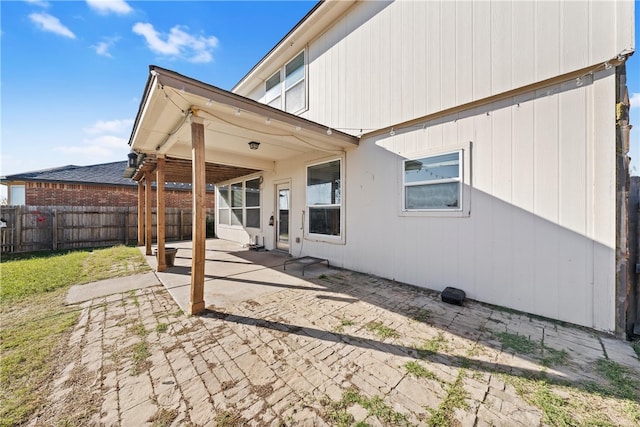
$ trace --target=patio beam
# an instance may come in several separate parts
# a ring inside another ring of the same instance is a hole
[[[190,298],[190,314],[197,314],[205,310],[204,293],[205,254],[206,240],[206,175],[204,129],[203,119],[193,116],[191,124],[192,164],[193,218],[192,223],[192,264]]]
[[[164,189],[165,177],[165,161],[164,157],[158,157],[157,161],[156,178],[157,198],[156,196],[157,214],[157,261],[157,271],[161,272],[167,269],[165,253],[165,193]]]

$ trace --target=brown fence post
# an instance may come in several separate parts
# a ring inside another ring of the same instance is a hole
[[[57,250],[58,246],[58,223],[57,218],[56,209],[53,209],[51,214],[52,220],[52,248],[54,251]]]
[[[128,235],[129,225],[128,227],[129,221],[129,208],[127,207],[124,213],[124,244],[127,245],[128,245]]]
[[[16,233],[15,231],[16,238],[15,246],[18,252],[22,252],[22,225],[24,213],[24,207],[20,205],[16,211],[16,223],[15,227]]]

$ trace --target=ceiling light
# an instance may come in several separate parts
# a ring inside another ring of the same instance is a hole
[[[259,142],[254,141],[250,141],[248,144],[251,150],[257,150],[260,144]]]

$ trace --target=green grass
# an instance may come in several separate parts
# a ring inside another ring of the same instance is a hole
[[[2,277],[2,285],[0,289],[0,300],[3,305],[26,298],[31,295],[47,292],[77,284],[81,284],[114,277],[121,277],[150,270],[137,248],[121,246],[116,247],[91,251],[57,252],[4,258],[0,264],[0,270]]]
[[[640,379],[632,370],[613,361],[605,359],[599,359],[595,364],[595,371],[603,380],[598,382],[592,381],[581,383],[564,383],[541,377],[533,378],[504,375],[504,380],[514,386],[519,395],[532,405],[537,407],[543,412],[543,424],[553,426],[618,426],[620,422],[617,416],[621,415],[625,420],[629,420],[640,426]],[[599,395],[604,401],[597,398],[594,400],[594,395]],[[600,403],[594,405],[594,401]]]
[[[391,407],[385,403],[383,399],[379,396],[368,398],[362,395],[355,389],[350,389],[345,391],[339,401],[332,401],[328,399],[321,403],[326,407],[324,416],[333,426],[344,427],[355,425],[358,426],[368,425],[361,420],[354,424],[354,417],[346,410],[350,407],[357,404],[367,410],[368,416],[375,416],[383,425],[404,426],[410,426],[411,424],[405,415],[396,411]]]
[[[439,332],[437,336],[425,341],[421,347],[417,349],[419,357],[423,359],[438,353],[440,350],[447,351],[446,340],[443,333]]]
[[[420,308],[412,311],[410,315],[411,319],[412,319],[418,322],[426,323],[430,320],[431,316],[431,312],[427,309]]]
[[[0,267],[2,282],[0,289],[0,354],[0,426],[10,426],[25,423],[33,413],[44,404],[47,390],[55,364],[60,358],[58,352],[78,318],[79,310],[64,305],[66,291],[71,285],[138,272],[148,269],[138,249],[121,246],[99,250],[29,254],[3,257]]]
[[[352,326],[356,323],[351,320],[347,319],[343,319],[339,322],[341,323],[333,328],[333,330],[336,332],[342,332],[344,331],[344,327],[348,326]]]
[[[556,366],[565,364],[569,361],[569,356],[565,350],[557,350],[553,348],[544,346],[543,351],[547,354],[542,357],[541,362],[543,366],[548,367]]]
[[[373,332],[381,338],[385,339],[386,338],[398,338],[399,334],[396,330],[386,326],[380,322],[370,322],[365,326],[369,331]]]
[[[407,372],[413,375],[418,378],[424,378],[438,380],[437,376],[432,372],[423,367],[421,364],[416,361],[409,361],[404,366]]]
[[[515,350],[516,352],[524,354],[530,354],[534,353],[538,349],[538,345],[524,336],[505,332],[501,333],[497,333],[496,336],[501,343],[503,348]]]
[[[158,323],[155,328],[156,332],[160,333],[164,333],[167,332],[168,328],[168,324],[166,323]]]
[[[635,341],[632,343],[632,347],[636,354],[639,360],[640,360],[640,341]]]
[[[610,387],[609,392],[616,397],[629,400],[640,400],[640,381],[637,377],[633,377],[630,369],[610,360],[604,359],[599,359],[596,363],[596,371],[609,381]]]
[[[146,341],[142,341],[134,345],[132,349],[132,359],[133,363],[131,371],[131,376],[136,376],[143,372],[147,367],[149,363],[147,359],[151,356]]]
[[[469,409],[466,400],[469,396],[467,392],[464,390],[463,385],[465,374],[465,370],[460,370],[456,379],[454,382],[448,385],[445,397],[437,408],[428,408],[431,415],[428,421],[427,425],[431,427],[454,426],[457,422],[454,415],[456,409]]]

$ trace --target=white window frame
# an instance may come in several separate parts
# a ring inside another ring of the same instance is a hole
[[[240,229],[262,230],[262,212],[263,192],[261,186],[262,180],[262,176],[253,176],[242,179],[226,182],[216,186],[216,222],[219,227],[227,228]],[[257,179],[260,183],[260,197],[258,206],[247,206],[246,194],[247,188],[246,183]],[[256,227],[247,226],[247,210],[259,210],[260,225]],[[231,192],[231,188],[240,184],[242,195],[241,206],[232,207],[233,201],[233,197]],[[240,218],[240,224],[232,224],[231,217],[233,210],[242,210],[242,218]],[[221,192],[222,188],[226,188],[229,197],[227,206],[222,206],[221,200],[222,196]],[[220,223],[220,210],[226,210],[228,214],[229,223]]]
[[[399,215],[408,217],[417,216],[448,217],[469,217],[471,210],[471,142],[459,144],[454,144],[435,149],[425,150],[405,155],[403,160],[399,162],[400,186],[400,210]],[[454,208],[440,208],[406,209],[406,190],[407,186],[437,184],[446,182],[459,182],[459,200],[458,207]],[[457,178],[411,183],[405,183],[405,165],[407,161],[418,160],[452,153],[459,152],[459,174]]]
[[[304,49],[295,55],[286,63],[275,72],[270,75],[264,82],[265,93],[264,98],[264,103],[280,110],[286,111],[286,94],[299,85],[304,85],[304,101],[303,105],[300,109],[293,111],[289,111],[290,114],[299,114],[307,110],[308,110],[308,70],[307,61],[308,55],[306,49]],[[302,54],[303,56],[303,74],[301,78],[295,82],[288,88],[286,88],[286,67]],[[269,91],[267,88],[267,82],[275,76],[279,76],[279,81],[276,86],[273,87],[279,86],[280,91],[273,91],[270,96]],[[278,97],[279,99],[278,105],[271,105]]]
[[[346,238],[345,220],[346,216],[346,206],[345,202],[346,198],[345,163],[344,155],[339,157],[334,157],[308,162],[305,167],[305,179],[304,183],[305,193],[305,207],[304,236],[305,240],[323,242],[337,244],[345,244]],[[333,162],[334,161],[340,161],[340,204],[320,205],[323,207],[339,207],[340,211],[340,216],[339,221],[340,227],[340,231],[339,235],[330,235],[314,233],[310,233],[310,208],[315,205],[309,205],[307,184],[308,182],[309,168],[315,166]]]
[[[8,201],[9,205],[14,206],[22,206],[26,205],[26,184],[15,184],[8,186]],[[16,203],[14,199],[15,199],[14,191],[21,191],[21,195],[22,203]]]

